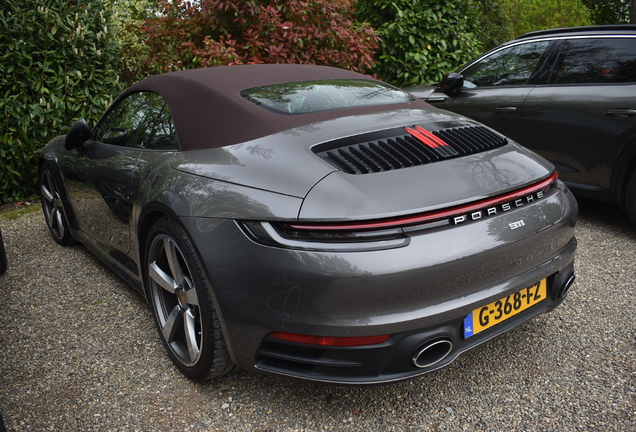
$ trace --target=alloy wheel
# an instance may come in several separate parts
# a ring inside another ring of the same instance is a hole
[[[151,299],[156,313],[161,334],[169,348],[182,364],[189,367],[196,365],[202,354],[203,331],[201,320],[198,296],[192,278],[192,274],[181,250],[172,238],[164,234],[159,234],[154,238],[150,248],[148,271]]]
[[[40,188],[42,205],[45,219],[53,236],[58,242],[64,240],[67,230],[67,226],[64,219],[63,206],[62,201],[59,194],[50,171],[48,170],[44,170],[41,175],[41,184]]]

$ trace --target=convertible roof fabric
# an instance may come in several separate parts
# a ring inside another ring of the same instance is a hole
[[[147,78],[126,89],[119,98],[137,91],[155,91],[166,99],[172,114],[181,149],[185,151],[226,146],[252,140],[303,125],[346,116],[399,109],[430,108],[428,104],[416,98],[413,102],[351,108],[296,115],[278,114],[264,109],[240,96],[239,92],[249,88],[291,82],[331,79],[374,79],[354,72],[330,67],[310,65],[275,64],[271,65],[248,65],[213,67],[167,73]]]

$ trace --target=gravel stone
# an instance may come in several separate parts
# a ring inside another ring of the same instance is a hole
[[[577,280],[563,306],[463,355],[447,368],[407,381],[384,386],[357,388],[323,386],[238,370],[215,380],[199,383],[186,379],[172,364],[162,346],[145,300],[82,246],[60,247],[51,239],[40,212],[10,220],[0,217],[8,258],[8,271],[0,277],[0,409],[8,431],[369,431],[636,431],[636,339],[633,332],[636,302],[636,230],[630,226],[627,216],[613,207],[580,200],[581,212],[577,232],[579,246],[576,262]]]

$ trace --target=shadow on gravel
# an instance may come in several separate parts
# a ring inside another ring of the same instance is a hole
[[[619,209],[619,206],[583,198],[576,198],[579,205],[579,221],[586,223],[591,223],[604,225],[607,229],[614,229],[623,232],[636,240],[636,228],[631,223],[627,212]]]

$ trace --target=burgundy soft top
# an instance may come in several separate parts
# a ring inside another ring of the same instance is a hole
[[[428,104],[416,98],[413,102],[351,108],[296,115],[277,114],[262,108],[240,96],[239,92],[249,88],[291,82],[330,79],[374,79],[354,72],[325,66],[276,64],[272,65],[247,65],[204,68],[168,73],[147,78],[125,90],[120,97],[136,91],[155,91],[166,99],[171,110],[181,149],[185,151],[226,146],[252,140],[303,125],[346,116],[398,109],[431,108]]]

